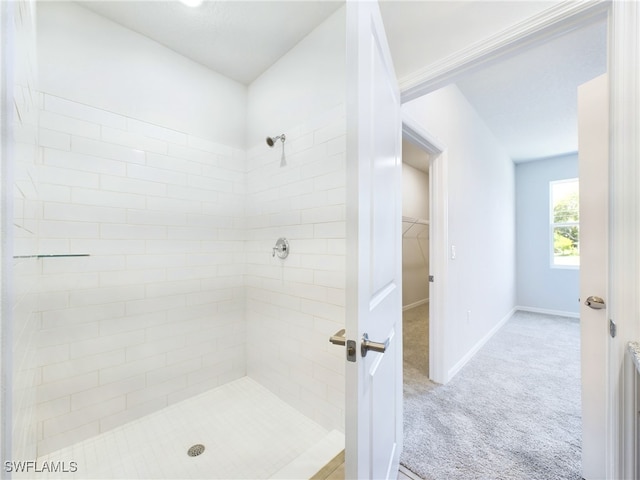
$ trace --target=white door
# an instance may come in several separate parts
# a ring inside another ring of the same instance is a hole
[[[347,265],[346,336],[354,357],[346,361],[346,477],[354,479],[374,479],[397,478],[399,458],[402,447],[402,375],[401,274],[401,133],[400,96],[377,2],[347,1]],[[380,345],[372,345],[373,350],[362,350],[363,338],[367,333],[370,340]]]
[[[607,384],[609,329],[609,320],[606,309],[608,277],[608,207],[609,189],[608,160],[609,156],[608,87],[607,75],[603,75],[579,87],[578,92],[580,218],[580,290],[582,405],[583,435],[582,452],[583,478],[587,480],[606,478]]]

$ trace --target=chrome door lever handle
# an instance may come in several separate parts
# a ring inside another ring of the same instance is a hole
[[[361,354],[364,358],[370,350],[375,352],[384,353],[389,344],[389,339],[386,339],[384,343],[370,341],[367,333],[364,333],[362,338],[361,349]]]
[[[329,338],[330,343],[343,346],[346,345],[345,329],[341,329],[332,336]]]
[[[604,309],[606,306],[605,302],[602,298],[595,296],[590,296],[585,300],[585,305],[586,305],[593,309]]]

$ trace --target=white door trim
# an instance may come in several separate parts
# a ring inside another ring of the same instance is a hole
[[[403,103],[414,99],[452,83],[464,75],[490,63],[507,58],[517,53],[522,49],[531,47],[576,28],[606,17],[610,2],[601,0],[590,0],[582,2],[565,1],[530,18],[453,54],[400,79],[399,82]]]
[[[14,204],[13,200],[14,180],[14,139],[13,132],[14,112],[15,56],[16,42],[14,25],[17,5],[13,2],[0,2],[0,157],[2,161],[0,167],[0,189],[3,193],[0,209],[0,284],[1,288],[0,309],[1,324],[0,329],[0,453],[3,459],[11,459],[13,450],[13,375],[13,309],[14,305],[13,272],[13,228]],[[0,474],[2,478],[9,474]]]
[[[637,65],[640,57],[640,6],[637,2],[613,1],[609,13],[610,147],[610,250],[609,254],[610,274],[609,292],[610,306],[610,317],[617,324],[618,334],[616,339],[611,340],[609,402],[611,406],[608,422],[611,429],[611,438],[608,455],[613,461],[608,473],[610,478],[637,478],[640,468],[634,454],[637,435],[637,427],[633,383],[635,372],[631,361],[625,357],[626,343],[640,339],[640,254],[638,247],[640,240],[640,164],[640,72],[629,65]]]
[[[424,68],[412,75],[400,80],[403,103],[412,100],[453,82],[466,73],[579,27],[608,17],[611,122],[610,189],[610,222],[609,241],[610,271],[609,282],[610,316],[617,323],[618,331],[616,338],[610,340],[609,373],[609,411],[607,439],[607,472],[609,478],[634,478],[638,466],[634,453],[637,431],[633,395],[633,367],[624,354],[627,343],[640,339],[640,251],[640,163],[640,72],[628,66],[636,65],[640,56],[640,3],[621,0],[564,2],[494,36]]]
[[[418,122],[405,112],[403,110],[402,115],[402,123],[403,121],[402,131],[403,137],[415,144],[432,155],[437,155],[446,151],[446,146],[442,142],[421,126]]]
[[[446,351],[444,347],[446,336],[446,292],[448,273],[448,229],[447,150],[445,145],[421,126],[410,116],[403,112],[402,117],[403,124],[402,129],[403,137],[430,154],[429,169],[429,207],[430,211],[429,226],[429,274],[434,276],[435,281],[429,285],[429,377],[432,381],[443,384],[448,382],[449,378],[445,360]]]

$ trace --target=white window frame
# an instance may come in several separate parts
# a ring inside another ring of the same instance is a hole
[[[567,183],[578,183],[578,189],[579,187],[579,178],[577,177],[559,180],[553,180],[549,182],[549,241],[550,267],[554,269],[579,269],[581,264],[575,265],[563,265],[555,263],[554,236],[555,227],[570,226],[580,226],[580,222],[564,222],[554,223],[554,209],[553,186],[558,184]]]

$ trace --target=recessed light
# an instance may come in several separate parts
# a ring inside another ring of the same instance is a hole
[[[203,2],[203,0],[178,0],[183,4],[194,8],[200,6]]]

